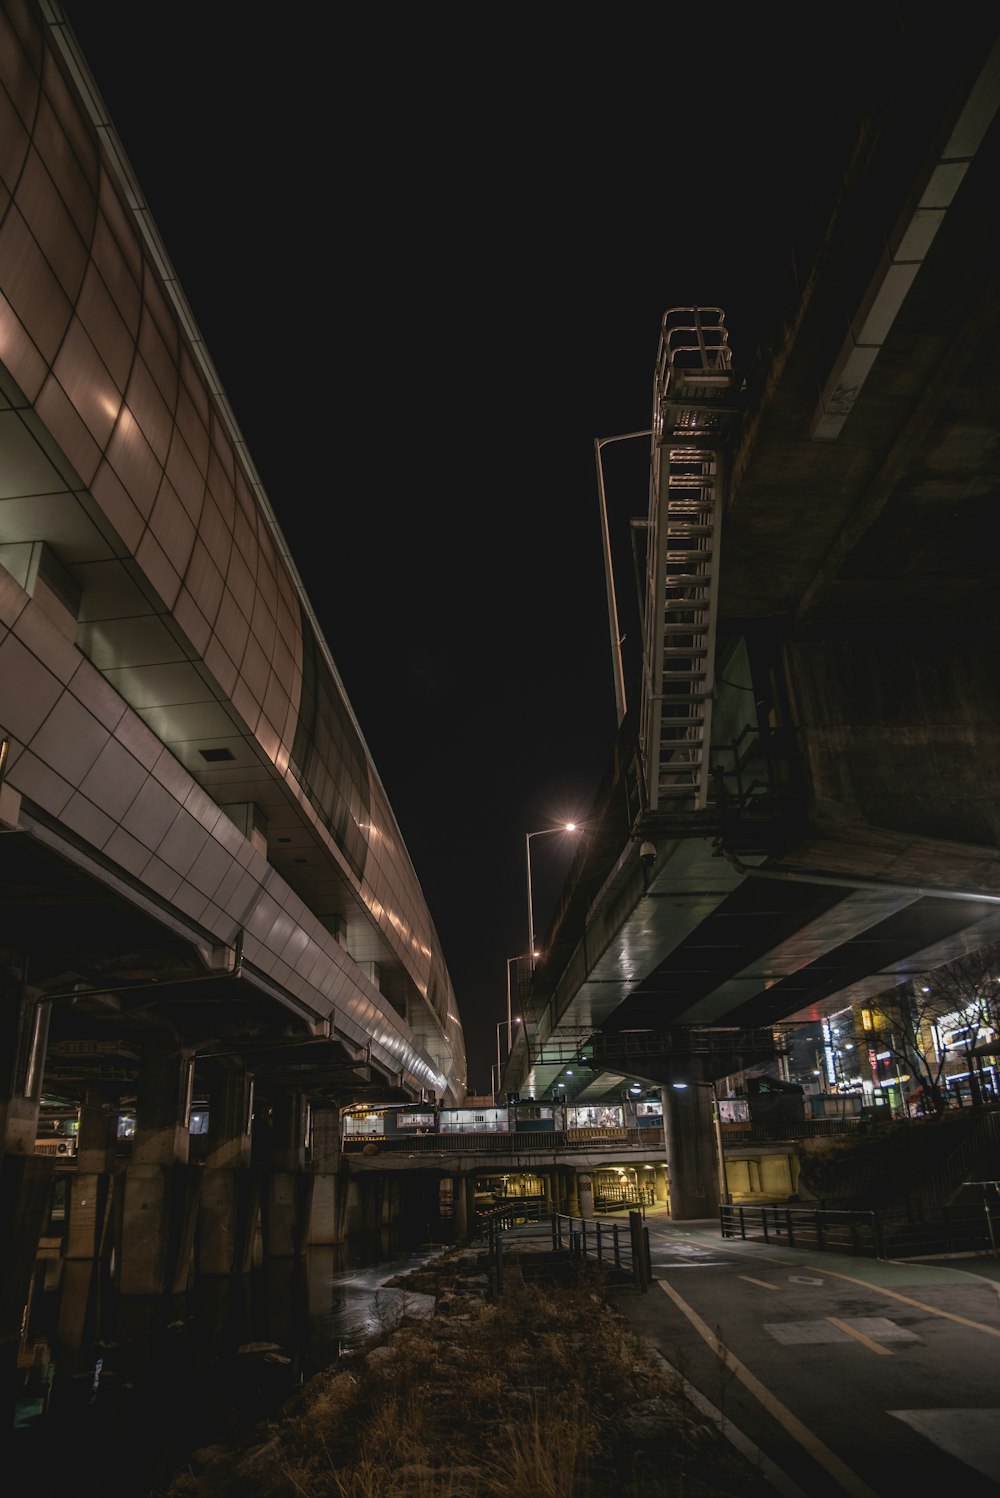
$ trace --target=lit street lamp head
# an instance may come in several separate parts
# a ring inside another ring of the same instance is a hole
[[[571,821],[554,826],[527,833],[525,837],[526,851],[529,941],[528,946],[528,952],[533,966],[539,955],[535,948],[531,880],[531,839],[538,836],[558,832],[565,832],[572,833],[580,829],[581,824]]]

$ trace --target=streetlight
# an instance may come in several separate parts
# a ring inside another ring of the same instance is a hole
[[[508,1032],[512,1023],[512,996],[511,963],[515,964],[515,973],[514,984],[519,986],[517,964],[520,960],[520,956],[513,956],[506,959],[507,1016]]]
[[[573,832],[578,830],[578,824],[571,821],[556,826],[528,833],[525,839],[526,849],[528,918],[529,945],[528,950],[529,960],[533,969],[537,953],[535,952],[531,872],[531,839],[538,836],[559,832]]]
[[[509,1018],[506,1022],[502,1020],[496,1024],[496,1036],[497,1054],[496,1069],[497,1085],[495,1092],[499,1091],[502,1073],[500,1031],[506,1027],[507,1033],[506,1055],[509,1059],[512,1043],[511,1022]]]
[[[617,722],[620,727],[626,713],[626,704],[619,624],[613,572],[601,451],[604,446],[610,443],[652,436],[652,429],[646,429],[602,439],[594,438],[594,445],[597,474],[611,644],[617,715]]]

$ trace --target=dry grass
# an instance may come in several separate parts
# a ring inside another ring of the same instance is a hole
[[[647,1498],[730,1494],[745,1498],[771,1493],[762,1479],[685,1401],[678,1385],[602,1299],[593,1280],[572,1286],[512,1284],[496,1304],[460,1300],[447,1315],[381,1332],[360,1353],[313,1380],[293,1412],[257,1435],[257,1446],[181,1475],[170,1488],[170,1498],[505,1498],[513,1492],[532,1498]]]

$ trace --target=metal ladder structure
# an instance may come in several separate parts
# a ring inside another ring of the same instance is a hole
[[[704,811],[709,799],[711,726],[719,565],[719,544],[724,497],[728,429],[737,414],[730,347],[721,308],[674,308],[663,316],[654,378],[650,499],[647,523],[643,674],[639,732],[647,813],[669,815]]]

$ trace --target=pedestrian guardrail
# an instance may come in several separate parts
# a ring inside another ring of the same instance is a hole
[[[411,1136],[399,1135],[349,1135],[342,1140],[342,1152],[346,1155],[402,1154],[406,1155],[456,1153],[506,1154],[550,1153],[554,1150],[592,1152],[604,1149],[615,1153],[625,1150],[663,1151],[662,1127],[599,1130],[537,1130],[436,1133]]]
[[[756,1205],[724,1205],[720,1207],[720,1225],[723,1238],[759,1239],[765,1242],[775,1241],[789,1246],[858,1254],[883,1259],[879,1215],[873,1211],[801,1208],[776,1203]]]
[[[541,1215],[508,1224],[501,1213],[491,1214],[484,1223],[488,1237],[490,1262],[492,1266],[496,1293],[503,1294],[505,1258],[510,1252],[531,1247],[546,1249],[555,1254],[565,1254],[580,1262],[588,1261],[601,1268],[630,1276],[638,1290],[644,1292],[652,1281],[651,1261],[648,1231],[638,1211],[629,1211],[627,1222],[604,1222],[561,1214]]]
[[[880,1259],[931,1258],[959,1252],[984,1252],[1000,1258],[996,1227],[989,1203],[886,1211],[796,1207],[778,1204],[720,1206],[720,1223],[722,1238],[751,1239],[793,1247],[850,1254]]]

